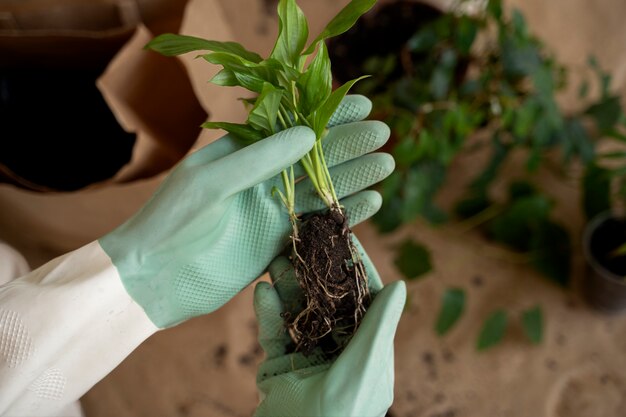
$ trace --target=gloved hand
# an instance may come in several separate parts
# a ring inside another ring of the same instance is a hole
[[[361,249],[361,255],[369,276],[369,288],[375,297],[359,328],[342,353],[333,362],[324,356],[319,349],[307,357],[299,353],[287,353],[287,346],[293,345],[286,331],[282,313],[295,314],[301,307],[302,294],[289,261],[286,257],[279,257],[271,263],[269,269],[273,284],[262,282],[255,287],[254,306],[259,325],[259,341],[267,356],[258,371],[257,385],[261,394],[261,402],[255,413],[255,417],[375,417],[383,417],[393,402],[394,365],[393,338],[406,300],[406,290],[404,282],[395,282],[383,288],[379,277],[369,258]]]
[[[116,267],[126,290],[145,311],[155,325],[162,328],[177,324],[189,318],[214,311],[263,273],[267,266],[287,242],[290,226],[286,212],[279,199],[272,197],[271,192],[275,185],[282,189],[279,173],[302,157],[314,144],[314,134],[309,128],[295,127],[241,149],[235,140],[228,135],[185,158],[169,175],[148,203],[126,223],[98,241]],[[363,121],[371,109],[371,102],[363,96],[348,96],[331,119],[329,134],[323,139],[327,162],[339,197],[350,196],[341,201],[352,219],[364,219],[377,211],[381,203],[381,197],[373,191],[357,192],[385,178],[392,172],[395,163],[389,154],[363,155],[382,146],[389,137],[389,128],[381,122]],[[303,181],[296,186],[297,212],[306,212],[321,208],[308,181]]]

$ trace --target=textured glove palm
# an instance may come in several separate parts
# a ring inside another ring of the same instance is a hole
[[[406,290],[403,282],[396,282],[383,288],[379,277],[368,257],[362,253],[370,280],[370,290],[376,295],[359,328],[341,355],[333,361],[324,356],[320,350],[307,357],[299,353],[287,353],[287,348],[291,343],[283,322],[283,313],[293,313],[298,310],[302,295],[288,260],[281,256],[270,264],[270,273],[274,286],[262,281],[255,289],[254,305],[259,324],[259,338],[267,359],[261,364],[257,377],[257,383],[261,396],[261,402],[255,413],[255,417],[380,417],[385,415],[393,400],[394,364],[393,339],[406,298]]]
[[[116,267],[127,291],[158,327],[167,327],[217,309],[260,275],[286,243],[290,228],[286,211],[278,199],[272,197],[272,187],[281,185],[279,172],[297,162],[314,144],[314,134],[309,128],[295,127],[242,149],[229,135],[186,157],[169,175],[148,203],[130,220],[100,240],[101,245]],[[355,122],[366,118],[372,104],[363,96],[346,97],[333,119],[334,126],[324,140],[325,150],[338,195],[348,196],[383,179],[394,169],[393,159],[387,154],[362,155],[383,145],[389,136],[389,128],[380,122]],[[359,221],[370,216],[380,207],[380,195],[370,191],[350,196],[342,201],[351,217]],[[296,196],[299,213],[322,208],[309,182],[305,180],[297,185]]]

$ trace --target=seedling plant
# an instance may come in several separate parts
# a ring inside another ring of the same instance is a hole
[[[257,95],[243,100],[250,108],[246,124],[206,121],[204,128],[225,130],[245,144],[250,144],[294,126],[307,126],[315,132],[316,141],[310,152],[299,162],[327,210],[303,219],[296,213],[295,188],[296,178],[293,166],[281,173],[283,190],[275,187],[272,193],[281,200],[288,214],[292,229],[291,240],[291,258],[298,281],[304,292],[306,307],[294,317],[286,317],[287,326],[298,350],[308,354],[319,345],[326,351],[338,351],[356,330],[366,310],[370,300],[365,269],[352,239],[345,212],[337,196],[324,155],[322,145],[330,119],[351,87],[363,77],[348,81],[333,92],[332,85],[331,63],[325,40],[345,32],[366,12],[373,6],[376,0],[353,0],[332,19],[322,32],[306,47],[309,33],[307,20],[295,0],[280,0],[278,4],[279,34],[270,56],[265,59],[235,42],[223,42],[182,35],[166,34],[156,37],[146,47],[167,56],[174,56],[194,51],[210,51],[197,56],[222,68],[209,82],[222,86],[240,86]]]

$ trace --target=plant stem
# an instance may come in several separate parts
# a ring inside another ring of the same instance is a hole
[[[297,216],[295,212],[295,180],[293,170],[293,165],[290,168],[290,173],[288,174],[286,169],[281,172],[282,179],[285,192],[285,198],[283,202],[287,209],[294,232],[294,237],[297,237]],[[291,119],[286,115],[284,111],[278,111],[278,118],[281,124],[285,129],[292,126],[288,126],[287,120],[291,121]]]
[[[465,233],[494,218],[498,216],[503,211],[503,207],[493,204],[477,214],[458,223],[456,228],[458,233]]]
[[[324,157],[323,148],[321,142],[323,137],[318,137],[312,149],[300,161],[312,184],[318,195],[328,208],[340,207],[339,202],[326,161]],[[291,176],[288,175],[286,171],[283,171],[282,176],[289,215],[294,225],[297,218],[295,211],[295,181],[292,168]],[[287,109],[293,103],[287,103],[287,105],[280,103],[279,107],[278,118],[283,128],[292,127],[297,124],[301,124],[306,126],[311,127],[307,120],[302,114],[298,114],[294,112],[290,113]],[[297,109],[297,103],[293,104]]]

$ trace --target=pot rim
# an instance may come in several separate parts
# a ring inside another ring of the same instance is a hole
[[[601,224],[610,219],[616,219],[626,221],[625,217],[617,215],[613,211],[609,210],[595,215],[586,225],[583,234],[583,253],[588,264],[604,279],[609,279],[612,283],[626,287],[626,281],[625,277],[613,273],[602,265],[591,252],[590,246],[592,234],[594,233]]]

